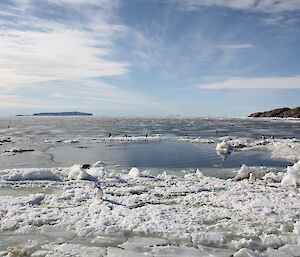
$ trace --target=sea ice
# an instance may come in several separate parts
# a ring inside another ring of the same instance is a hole
[[[136,178],[141,176],[142,174],[140,170],[138,168],[134,167],[132,168],[131,168],[128,174],[129,177],[132,178]]]
[[[61,181],[61,179],[58,175],[53,172],[53,169],[45,169],[30,168],[26,169],[18,169],[6,170],[0,171],[0,173],[4,174],[1,178],[2,180],[13,181],[35,180],[42,180],[57,181]]]
[[[244,248],[241,249],[237,252],[233,254],[233,257],[263,257],[260,253]]]
[[[70,169],[68,177],[68,179],[73,180],[93,180],[93,177],[84,170],[81,166],[82,165],[73,165]]]
[[[250,173],[254,175],[256,178],[258,174],[258,173],[256,168],[254,167],[249,167],[245,165],[242,165],[235,178],[235,180],[240,180],[248,178],[246,179],[248,179],[250,175]]]
[[[60,243],[46,244],[35,251],[33,256],[52,256],[56,254],[76,256],[85,256],[85,253],[102,255],[102,250],[94,248],[98,238],[106,234],[123,233],[134,236],[150,235],[157,239],[143,246],[151,256],[185,256],[230,256],[235,252],[235,256],[281,256],[276,253],[288,252],[288,256],[294,256],[300,241],[299,232],[299,221],[300,203],[297,189],[278,183],[270,183],[260,179],[253,184],[233,180],[201,176],[197,179],[197,174],[188,177],[168,175],[156,177],[140,176],[141,171],[134,167],[130,176],[120,174],[113,170],[87,180],[78,180],[78,178],[90,178],[90,169],[83,170],[80,165],[75,165],[69,168],[29,169],[0,170],[0,186],[21,188],[38,186],[45,187],[59,187],[63,193],[51,194],[38,193],[20,196],[0,195],[0,233],[23,234],[35,233],[49,235],[52,230],[57,230],[55,238],[62,237]],[[111,256],[138,256],[136,247],[129,248],[129,240],[125,250],[115,246],[102,248]],[[89,239],[91,245],[74,245],[65,242],[74,236],[77,241]],[[239,174],[243,177],[255,172],[256,168],[242,166]],[[100,185],[106,197],[98,196],[95,186]],[[221,251],[216,253],[207,250],[207,246]],[[65,231],[70,231],[72,236],[63,235]],[[0,251],[7,253],[7,249],[0,246]],[[281,229],[284,223],[287,229]],[[298,164],[292,170],[298,169]],[[163,241],[154,241],[159,238]]]
[[[216,149],[217,152],[222,153],[227,153],[231,152],[232,148],[232,146],[224,140],[222,142],[217,144]]]
[[[296,186],[294,187],[300,186],[300,160],[292,166],[288,166],[287,169],[287,171],[283,178],[281,183],[285,185]]]

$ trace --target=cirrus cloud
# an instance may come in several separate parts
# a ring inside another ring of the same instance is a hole
[[[219,90],[222,89],[300,89],[300,75],[295,76],[275,77],[261,77],[263,78],[255,77],[237,77],[229,78],[221,82],[210,83],[200,84],[194,85],[194,88],[201,89]]]
[[[300,10],[300,0],[168,0],[169,3],[174,4],[182,9],[190,11],[196,10],[202,7],[223,7],[247,11],[258,12],[273,13],[286,12]]]
[[[56,19],[51,17],[51,14],[44,14],[43,18],[39,17],[39,12],[44,11],[39,8],[35,9],[34,4],[43,1],[31,0],[15,0],[13,4],[7,4],[1,7],[6,14],[0,14],[3,18],[0,23],[0,72],[1,88],[11,88],[40,82],[44,82],[56,80],[67,80],[97,77],[120,76],[128,73],[129,69],[129,64],[116,59],[113,49],[114,45],[114,36],[125,29],[122,25],[115,22],[112,17],[116,5],[116,1],[100,0],[79,0],[75,1],[63,0],[48,0],[43,2],[43,5],[49,8],[61,8],[61,11],[68,11],[68,17],[64,19]],[[94,7],[87,6],[81,9],[72,9],[73,5],[77,5],[90,4]],[[57,7],[53,7],[54,4],[63,6]]]

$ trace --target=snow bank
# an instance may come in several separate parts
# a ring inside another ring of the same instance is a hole
[[[31,168],[27,169],[21,169],[5,170],[1,172],[0,174],[0,178],[3,180],[10,181],[15,181],[34,180],[40,180],[57,181],[61,181],[61,178],[56,174],[55,174],[53,169],[44,169]],[[3,174],[4,173],[6,175],[1,176],[1,173]]]
[[[296,186],[294,187],[300,186],[300,161],[299,161],[292,166],[288,166],[287,168],[287,171],[283,178],[282,179],[281,183],[285,185]]]

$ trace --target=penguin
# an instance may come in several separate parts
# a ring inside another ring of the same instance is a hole
[[[103,191],[99,185],[96,186],[95,194],[96,198],[100,200],[104,199],[103,198]]]
[[[249,183],[253,184],[254,183],[256,179],[255,175],[251,172],[249,174]]]

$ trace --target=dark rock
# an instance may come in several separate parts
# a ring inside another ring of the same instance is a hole
[[[83,164],[82,167],[84,169],[88,169],[92,166],[89,164]]]
[[[0,138],[0,143],[6,143],[11,142],[11,139],[9,138],[2,138],[1,140]]]
[[[275,109],[268,111],[262,112],[258,112],[250,114],[249,117],[272,117],[289,118],[300,118],[300,107],[297,107],[293,109],[287,108],[281,108]]]

